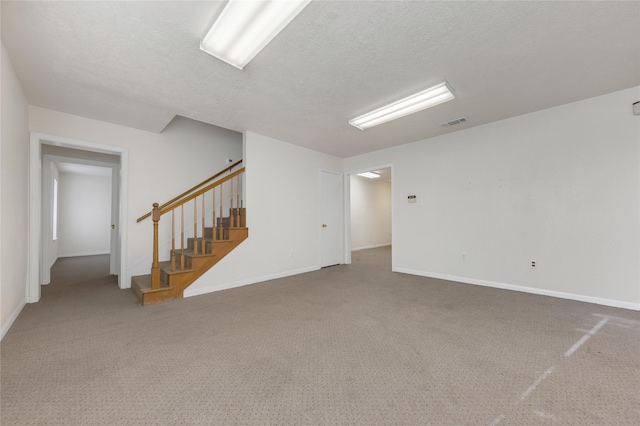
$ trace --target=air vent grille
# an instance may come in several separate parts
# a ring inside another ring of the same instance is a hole
[[[467,121],[466,117],[463,117],[450,121],[439,124],[443,127],[448,127],[462,123],[466,122]]]

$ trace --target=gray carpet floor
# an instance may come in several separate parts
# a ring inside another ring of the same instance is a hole
[[[117,289],[115,278],[109,277],[107,256],[60,259],[52,270],[53,283],[43,288],[41,303],[27,305],[1,344],[1,425],[182,424],[221,425],[640,425],[640,313],[573,301],[392,273],[389,248],[353,252],[353,264],[326,268],[320,271],[142,308],[130,291]]]

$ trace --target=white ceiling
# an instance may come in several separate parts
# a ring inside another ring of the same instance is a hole
[[[368,152],[640,85],[640,2],[559,2],[314,1],[242,71],[199,51],[199,42],[222,7],[224,2],[1,2],[2,41],[8,51],[31,104],[159,133],[176,114],[237,131],[251,131],[342,157]],[[446,79],[454,89],[458,99],[363,132],[349,125],[348,119]],[[438,124],[464,116],[468,122],[445,129]]]

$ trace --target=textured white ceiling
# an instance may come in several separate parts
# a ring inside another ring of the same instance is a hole
[[[334,155],[346,157],[414,141],[630,87],[640,85],[640,2],[552,2],[314,1],[242,71],[199,51],[199,41],[223,6],[223,2],[1,2],[2,38],[31,104],[159,133],[175,114],[238,131],[248,130]],[[446,79],[456,91],[457,100],[362,132],[347,124],[348,119]],[[444,129],[438,124],[466,115],[467,123]]]

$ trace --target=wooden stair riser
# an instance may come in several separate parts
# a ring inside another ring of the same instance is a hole
[[[216,221],[216,227],[246,227],[246,208],[240,208],[238,209],[234,208],[229,210],[229,217],[217,218]]]
[[[229,231],[229,240],[232,241],[240,239],[243,241],[248,237],[248,229],[246,228],[230,228]]]
[[[236,225],[239,227],[246,227],[246,209],[244,208],[239,208],[237,209],[230,209],[230,215],[232,216],[239,215],[239,223]]]
[[[161,269],[161,284],[170,287],[174,287],[178,286],[182,282],[181,278],[187,276],[193,269],[172,272],[168,270]]]
[[[149,292],[144,292],[142,297],[141,302],[143,306],[165,302],[179,298],[183,298],[183,291],[177,291],[172,288],[168,290]]]
[[[181,250],[177,250],[174,252],[175,266],[175,271],[179,272],[183,270],[189,270],[194,268],[194,260],[200,257],[204,256],[219,255],[220,251],[220,247],[233,243],[230,239],[224,240],[217,240],[215,241],[207,239],[204,240],[204,250],[202,250],[203,244],[203,239],[199,238],[197,242],[198,246],[198,252],[194,253],[193,247],[194,245],[194,241],[191,237],[189,240],[188,247],[184,250],[184,254]],[[171,268],[165,267],[164,270],[168,272]],[[170,260],[165,264],[170,265]],[[184,260],[181,259],[184,255]]]
[[[216,236],[215,240],[223,240],[228,239],[228,233],[226,229],[230,226],[224,224],[224,228],[219,226],[215,228],[211,227],[205,227],[205,231],[204,236],[205,239],[214,239],[214,229]],[[225,220],[224,223],[229,223],[229,220]],[[221,222],[218,218],[218,224]]]
[[[184,254],[184,261],[182,258],[183,254],[180,250],[176,250],[173,257],[175,258],[175,264],[176,270],[178,270],[182,269],[182,262],[184,262],[184,269],[189,269],[192,267],[190,266],[191,256],[186,251]]]
[[[218,238],[214,240],[209,237],[204,237],[204,244],[203,243],[203,239],[199,237],[197,240],[198,249],[197,252],[199,254],[207,254],[211,253],[211,244],[214,242],[221,241],[219,242],[229,241],[229,232],[227,228],[223,233],[225,238]],[[188,250],[189,254],[193,253],[194,249],[194,238],[189,238],[187,241],[187,246],[186,251]],[[203,252],[203,245],[205,250]]]
[[[187,280],[188,282],[190,272],[186,272],[179,274],[168,274],[163,271],[162,274],[162,281],[165,285],[176,288],[182,287]]]
[[[132,289],[143,305],[146,305],[171,299],[165,297],[172,294],[173,289],[163,285],[160,289],[153,290],[149,289],[151,280],[150,275],[138,276],[132,277]]]
[[[185,258],[188,256],[192,257],[197,256],[216,254],[218,246],[230,243],[233,240],[229,238],[216,240],[208,239],[204,239],[204,251],[203,248],[203,240],[199,237],[197,242],[198,248],[197,253],[194,253],[193,247],[194,245],[194,239],[189,239],[187,248],[185,251]],[[224,232],[228,238],[231,232],[229,228]]]

